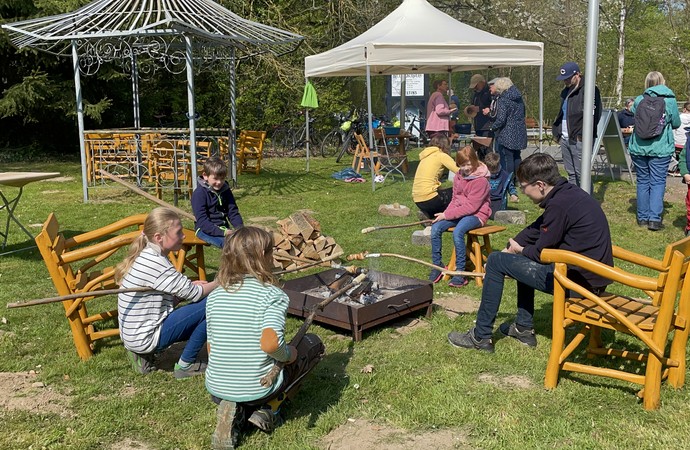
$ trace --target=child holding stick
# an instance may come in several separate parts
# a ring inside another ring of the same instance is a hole
[[[131,292],[118,294],[118,314],[120,334],[130,361],[137,372],[145,374],[155,370],[154,355],[175,342],[188,341],[174,369],[174,377],[180,379],[203,373],[207,364],[196,360],[199,353],[206,341],[205,296],[218,286],[216,282],[192,281],[184,275],[176,271],[167,256],[172,251],[178,251],[183,246],[184,234],[180,218],[171,208],[160,207],[154,209],[146,218],[141,235],[131,245],[128,255],[115,269],[115,281],[124,289],[139,287],[149,287],[157,292]],[[192,303],[175,309],[181,299]]]
[[[464,271],[466,258],[465,243],[465,235],[468,231],[483,226],[491,215],[490,200],[490,188],[488,180],[490,173],[486,166],[478,160],[475,150],[469,145],[457,152],[456,158],[459,170],[454,179],[452,199],[445,211],[437,214],[432,225],[431,233],[432,255],[432,264],[442,267],[442,233],[454,226],[453,236],[456,256],[456,270]],[[450,287],[463,287],[469,282],[461,276],[455,275],[449,282]],[[431,269],[429,280],[435,283],[441,280],[442,272],[437,269]]]
[[[306,334],[295,346],[285,343],[285,319],[289,301],[287,295],[275,285],[276,281],[273,275],[273,236],[258,227],[247,226],[239,229],[225,239],[217,280],[221,286],[209,295],[206,310],[209,344],[209,365],[206,374],[206,388],[217,405],[217,425],[212,439],[213,449],[232,449],[236,444],[245,416],[249,416],[248,421],[263,431],[269,433],[280,424],[279,407],[286,397],[294,392],[303,379],[321,359],[326,348],[315,334]],[[269,372],[276,361],[286,362],[285,366],[272,386],[262,386],[260,380]]]

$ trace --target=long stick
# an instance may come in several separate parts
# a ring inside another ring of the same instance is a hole
[[[193,221],[196,221],[195,217],[191,214],[164,201],[140,189],[134,185],[123,180],[107,172],[102,169],[99,169],[99,173],[104,176],[115,182],[120,184],[126,187],[136,193],[141,195],[150,200],[162,206],[172,209],[180,215]]]
[[[356,260],[363,260],[366,258],[393,257],[425,265],[432,268],[436,269],[445,274],[471,277],[484,277],[485,273],[464,271],[452,271],[442,267],[414,258],[402,255],[390,253],[375,253],[363,252],[361,253],[348,255],[346,259],[349,261]]]
[[[109,289],[69,294],[61,296],[38,299],[25,302],[8,303],[6,308],[16,308],[32,306],[53,303],[87,297],[96,297],[115,294],[133,292],[154,292],[155,290],[148,287],[134,287],[136,288],[120,289]]]
[[[331,302],[353,287],[362,283],[368,274],[364,273],[354,278],[353,281],[335,292],[330,296],[313,307],[312,310],[303,323],[289,344],[295,347],[300,343],[313,321],[317,312],[321,311]],[[283,367],[286,363],[278,361],[265,376],[261,378],[260,383],[263,387],[268,387],[272,386]]]
[[[318,261],[314,261],[310,263],[301,265],[292,269],[288,270],[284,270],[278,271],[273,273],[277,275],[289,273],[306,269],[310,267],[334,260],[338,258],[343,255],[343,252],[338,252],[334,254],[329,256],[328,257]]]
[[[430,219],[426,219],[428,220],[424,220],[416,222],[396,225],[378,226],[372,227],[368,227],[361,230],[361,233],[364,234],[375,231],[383,229],[389,229],[409,227],[424,224],[428,224],[434,221]]]

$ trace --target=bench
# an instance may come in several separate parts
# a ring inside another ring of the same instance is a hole
[[[51,212],[35,240],[59,296],[84,293],[84,297],[62,301],[66,316],[69,323],[77,353],[82,360],[88,360],[93,354],[95,341],[105,338],[119,335],[117,324],[117,308],[89,314],[87,304],[95,297],[87,294],[95,291],[118,288],[114,281],[114,266],[124,258],[126,249],[141,233],[146,214],[133,215],[101,228],[66,239],[59,229],[59,224],[54,213]],[[181,272],[188,269],[194,274],[189,278],[206,280],[203,246],[207,244],[196,236],[192,230],[184,229],[185,236],[182,249],[170,255],[170,259],[176,269]],[[124,247],[123,251],[117,252]],[[107,260],[114,255],[113,259]]]
[[[467,258],[467,265],[473,266],[466,269],[484,274],[485,272],[484,266],[489,254],[493,251],[490,240],[492,234],[498,233],[506,230],[506,227],[495,225],[485,225],[481,227],[471,230],[467,234],[466,252]],[[449,270],[456,270],[456,255],[454,247],[452,253],[448,266]],[[483,284],[483,277],[477,276],[475,279],[476,284],[481,287]],[[448,280],[452,277],[446,274],[443,280]],[[446,231],[451,232],[455,229],[453,226]]]

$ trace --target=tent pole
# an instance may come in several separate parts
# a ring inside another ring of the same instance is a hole
[[[137,130],[141,128],[140,113],[139,84],[138,86],[138,69],[136,53],[132,52],[131,59],[131,75],[132,87],[133,109],[134,128]]]
[[[400,135],[406,128],[406,74],[402,74],[400,81],[400,119],[401,129],[399,133]]]
[[[305,107],[305,116],[306,124],[305,122],[306,138],[306,172],[309,172],[310,168],[310,131],[309,112],[309,108]],[[305,77],[305,86],[309,79]]]
[[[542,63],[539,67],[539,152],[543,152],[543,125],[544,121],[543,114],[543,81],[544,83],[543,58]]]
[[[73,64],[77,117],[78,123],[80,154],[81,163],[82,181],[83,199],[84,203],[88,203],[87,176],[87,171],[86,154],[84,134],[84,119],[83,110],[82,91],[80,79],[78,50],[76,40],[71,41]]]
[[[588,8],[587,43],[586,48],[585,88],[583,123],[580,188],[591,194],[591,156],[594,151],[593,146],[593,128],[599,124],[594,124],[594,101],[596,81],[596,64],[599,17],[599,0],[590,0]]]
[[[192,42],[190,36],[185,36],[186,52],[185,57],[186,61],[187,77],[188,105],[189,135],[191,159],[192,189],[196,189],[197,185],[197,169],[196,146],[196,134],[195,125],[196,127],[194,88],[193,62],[192,51]]]
[[[370,171],[372,182],[372,191],[375,191],[375,170],[373,150],[373,129],[372,118],[371,85],[370,87],[371,80],[370,67],[367,61],[366,68],[366,86],[367,92],[368,114],[369,141],[370,155]],[[365,57],[366,55],[366,48],[365,50]]]
[[[237,134],[236,127],[236,81],[235,74],[235,49],[233,46],[231,50],[230,69],[230,77],[229,81],[230,85],[230,129],[228,133],[228,147],[230,163],[231,176],[233,183],[233,187],[237,187],[237,168],[236,145],[236,138]]]

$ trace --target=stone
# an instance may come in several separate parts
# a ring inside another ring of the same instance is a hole
[[[413,232],[411,240],[412,244],[416,245],[425,246],[431,246],[431,227],[429,226],[422,230],[417,230]]]
[[[406,217],[410,215],[410,210],[407,206],[397,203],[392,204],[388,204],[380,205],[378,209],[379,214],[386,216],[402,217]]]
[[[526,217],[524,211],[514,210],[504,210],[502,211],[497,211],[494,216],[494,221],[498,223],[507,224],[526,224]]]

